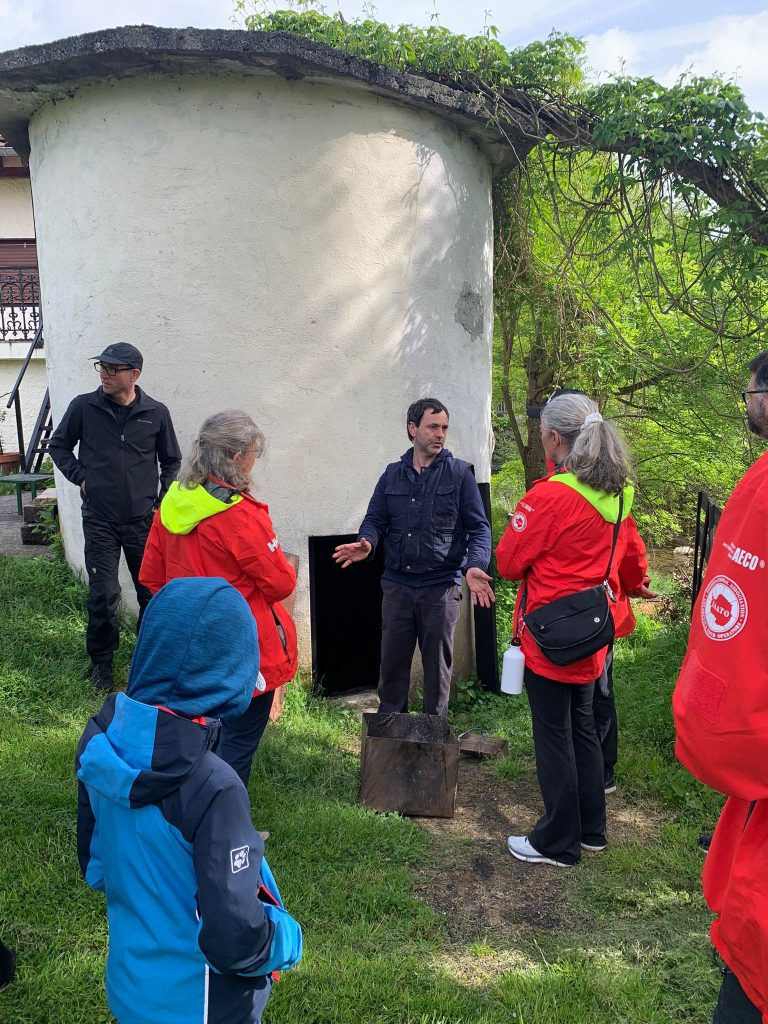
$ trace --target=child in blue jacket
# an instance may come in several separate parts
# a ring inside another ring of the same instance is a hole
[[[287,914],[264,856],[264,843],[252,824],[247,791],[233,769],[214,754],[221,718],[238,716],[248,708],[260,665],[254,620],[243,597],[221,578],[172,579],[153,599],[146,610],[135,650],[126,693],[109,696],[100,712],[90,720],[78,747],[76,765],[79,782],[78,853],[85,881],[106,894],[110,939],[106,973],[107,1001],[120,1024],[259,1024],[270,993],[273,972],[288,969],[302,957],[301,927]]]

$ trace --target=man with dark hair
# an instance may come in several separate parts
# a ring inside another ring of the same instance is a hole
[[[768,618],[765,613],[768,596],[768,550],[765,527],[768,516],[768,453],[764,453],[739,481],[724,508],[715,535],[705,577],[692,614],[688,647],[673,698],[677,758],[702,782],[728,797],[707,853],[702,879],[705,899],[715,915],[710,938],[725,963],[722,985],[713,1024],[757,1024],[768,1019],[768,872],[765,867],[768,844],[768,682],[765,653],[768,642]],[[768,440],[768,350],[749,362],[750,382],[743,393],[749,430]]]
[[[382,578],[382,645],[379,687],[380,713],[407,712],[411,665],[417,641],[421,652],[424,676],[423,711],[428,714],[447,716],[452,671],[454,630],[460,613],[462,571],[474,603],[488,608],[495,599],[487,570],[491,554],[491,532],[471,465],[454,457],[444,446],[449,422],[447,407],[432,397],[411,404],[405,422],[412,447],[396,462],[388,465],[377,484],[355,542],[338,546],[333,556],[342,569],[372,556],[383,537],[385,568]]]
[[[139,622],[152,593],[139,583],[139,570],[154,512],[180,467],[181,455],[168,408],[148,396],[136,384],[144,365],[141,351],[126,342],[109,345],[94,362],[102,384],[96,391],[74,397],[51,437],[49,449],[52,460],[67,479],[80,488],[86,564],[89,582],[87,648],[92,663],[91,680],[96,689],[107,691],[112,688],[112,661],[119,642],[118,606],[120,597],[118,574],[121,549],[124,555],[135,586],[139,607]]]

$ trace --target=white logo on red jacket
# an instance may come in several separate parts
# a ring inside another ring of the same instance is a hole
[[[735,545],[731,542],[724,542],[723,545],[728,553],[728,558],[735,563],[744,567],[754,572],[758,568],[765,568],[765,561],[756,554]]]
[[[280,546],[278,540],[275,535],[267,545],[269,550],[274,553],[275,550]]]
[[[732,639],[743,629],[748,617],[748,607],[745,595],[740,587],[726,575],[718,575],[709,582],[703,594],[700,608],[701,620],[704,631],[709,638],[716,641],[726,641]]]
[[[516,511],[512,517],[511,524],[513,528],[516,532],[523,532],[527,526],[527,518],[524,512]]]

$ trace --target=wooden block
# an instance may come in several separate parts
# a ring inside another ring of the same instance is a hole
[[[381,716],[365,713],[363,720],[360,802],[367,808],[387,812],[397,812],[408,816],[450,817],[454,815],[458,775],[459,745],[444,719],[423,715],[399,715]],[[433,742],[430,734],[434,734],[439,741]]]
[[[477,733],[466,733],[459,737],[460,747],[460,753],[480,758],[485,757],[502,757],[508,754],[508,740]]]
[[[39,506],[55,505],[57,500],[56,487],[50,487],[38,492],[33,504]]]
[[[24,524],[20,527],[22,543],[25,545],[31,545],[46,546],[48,541],[44,534],[40,532],[38,527]]]
[[[23,518],[25,523],[29,525],[36,525],[44,522],[44,517],[50,514],[45,506],[41,507],[34,504],[23,506]]]

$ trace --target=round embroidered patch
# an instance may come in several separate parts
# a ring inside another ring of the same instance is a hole
[[[513,528],[516,532],[521,532],[525,530],[527,526],[527,517],[523,512],[517,511],[512,517],[511,523]]]
[[[748,617],[748,605],[743,591],[736,583],[726,576],[718,575],[709,582],[703,594],[700,609],[702,625],[707,636],[714,641],[726,641],[732,639],[743,629]]]

